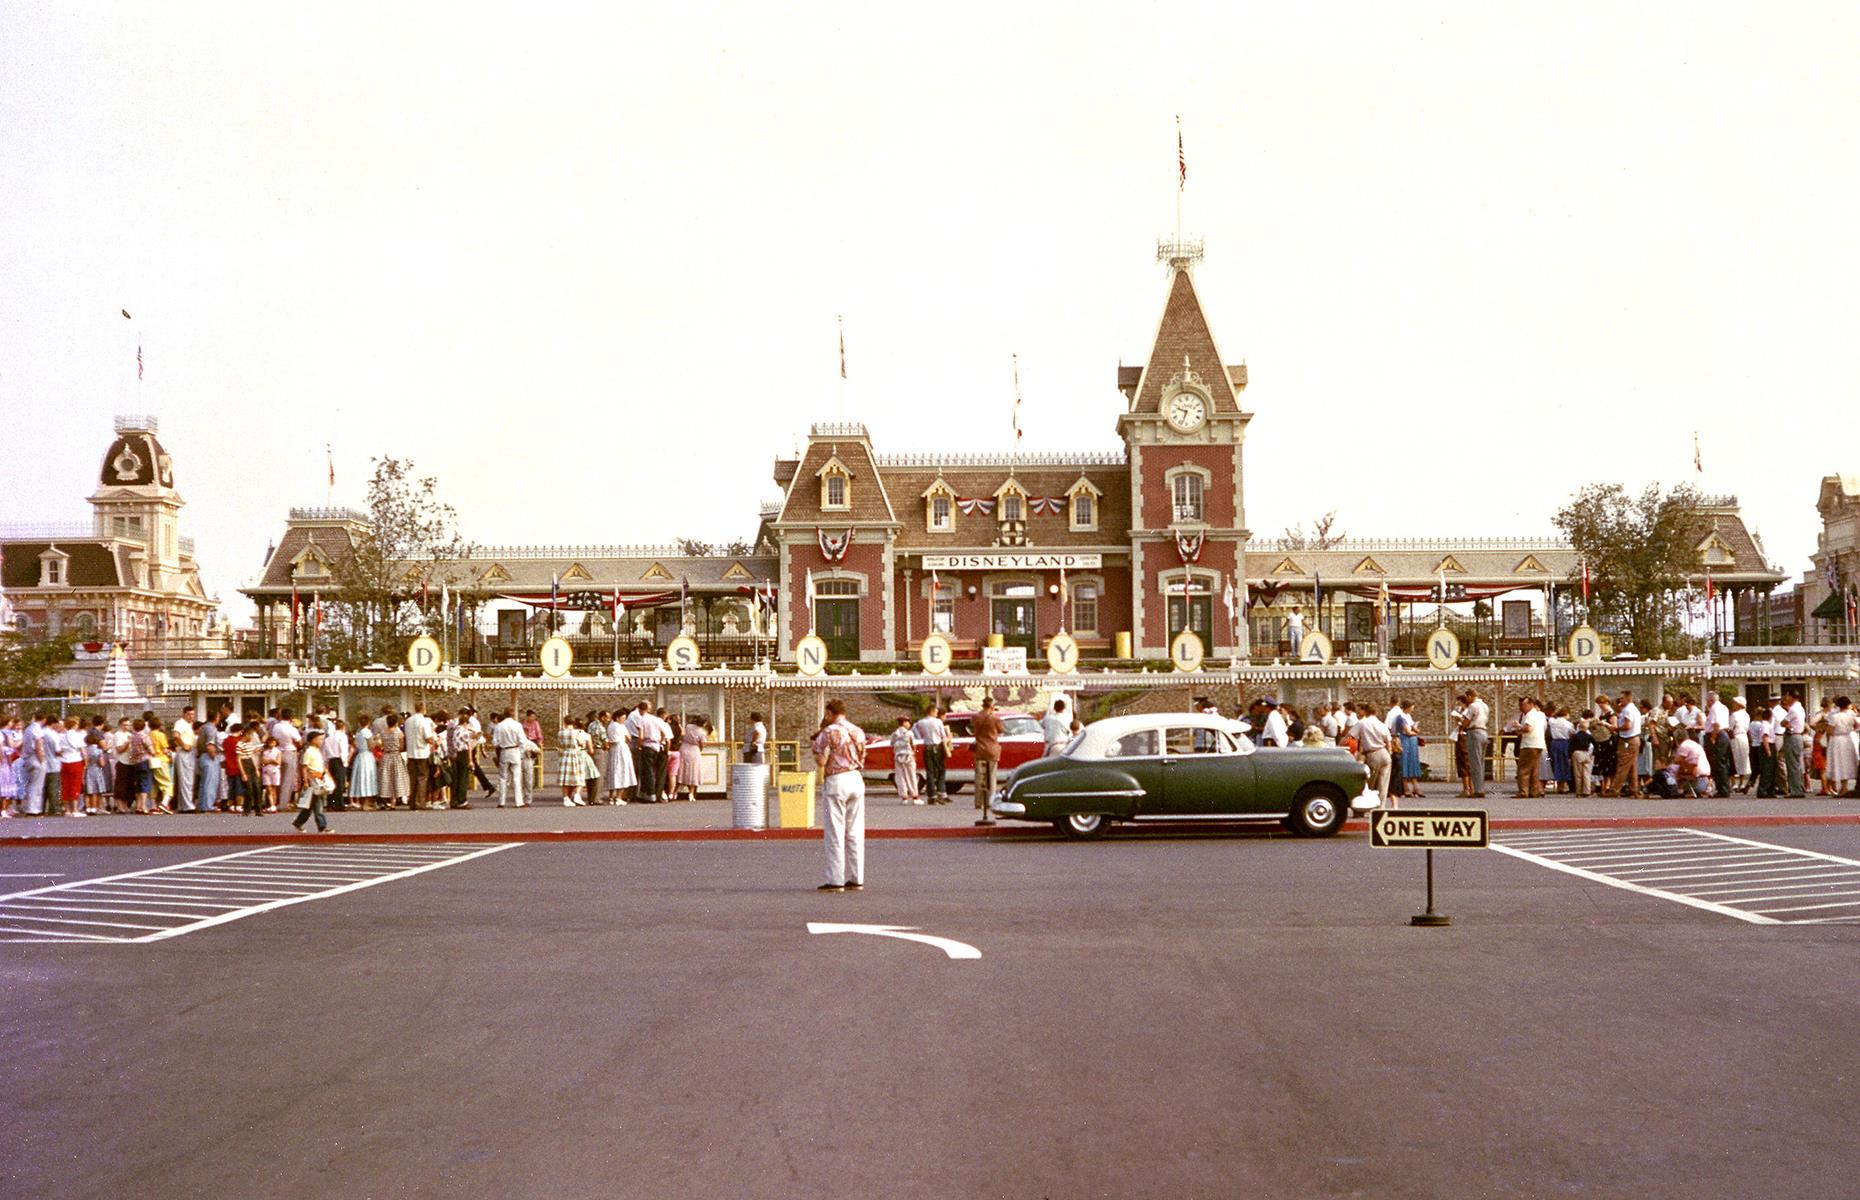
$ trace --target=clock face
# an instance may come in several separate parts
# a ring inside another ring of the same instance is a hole
[[[1169,403],[1166,415],[1169,424],[1179,431],[1186,432],[1199,427],[1204,421],[1206,414],[1205,402],[1198,396],[1188,393],[1182,393],[1174,397]]]

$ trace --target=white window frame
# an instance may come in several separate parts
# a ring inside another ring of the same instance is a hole
[[[1065,493],[1066,510],[1069,532],[1095,532],[1099,527],[1103,496],[1101,491],[1082,476]],[[1086,498],[1090,506],[1089,520],[1082,522],[1078,520],[1078,503],[1081,497]]]
[[[836,467],[823,473],[821,477],[821,510],[826,511],[847,511],[851,509],[850,476]],[[837,502],[832,499],[833,484],[836,479],[840,483],[840,498]]]
[[[1168,470],[1164,476],[1168,492],[1168,508],[1171,525],[1203,525],[1207,523],[1208,502],[1212,481],[1212,473],[1209,469],[1193,464],[1184,463]],[[1188,476],[1198,480],[1198,515],[1186,516],[1182,513],[1178,496],[1179,482]]]
[[[952,493],[939,489],[927,498],[926,527],[928,532],[937,533],[954,533],[955,498]],[[939,503],[943,506],[942,519],[939,522],[937,507]]]

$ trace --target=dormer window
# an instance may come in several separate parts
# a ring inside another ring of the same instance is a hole
[[[955,492],[941,476],[924,491],[926,531],[931,532],[952,532],[955,503]]]
[[[994,493],[997,504],[997,520],[1002,523],[1015,522],[1026,522],[1028,498],[1025,488],[1015,478],[1011,477]]]
[[[823,511],[848,511],[851,506],[850,491],[851,473],[836,455],[830,457],[817,473],[820,483],[820,505]]]
[[[1102,494],[1100,490],[1082,475],[1067,491],[1066,498],[1069,529],[1073,532],[1092,531],[1098,529],[1099,503]]]
[[[40,555],[41,569],[40,586],[67,586],[69,582],[68,569],[68,556],[54,547]]]

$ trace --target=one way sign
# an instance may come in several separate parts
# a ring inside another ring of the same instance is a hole
[[[1489,845],[1487,813],[1482,810],[1375,810],[1370,813],[1370,833],[1372,847],[1452,848],[1485,848]]]

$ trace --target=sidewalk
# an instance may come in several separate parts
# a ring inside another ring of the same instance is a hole
[[[521,809],[498,809],[493,800],[474,798],[471,810],[330,813],[331,836],[416,840],[662,840],[819,838],[819,830],[733,830],[728,800],[563,808],[551,788],[536,802]],[[1860,824],[1860,799],[1807,798],[1791,800],[1754,798],[1650,800],[1554,797],[1529,800],[1493,793],[1483,800],[1462,799],[1455,788],[1440,786],[1422,799],[1401,802],[1409,808],[1483,808],[1497,829],[1662,825],[1751,826],[1786,824]],[[212,814],[18,818],[0,822],[0,849],[9,843],[78,844],[89,842],[204,844],[268,842],[295,836],[290,826],[294,811],[259,817]],[[944,806],[900,805],[889,787],[873,787],[868,791],[867,827],[873,837],[922,838],[1051,835],[1047,826],[1013,822],[977,829],[972,797],[965,793]]]

